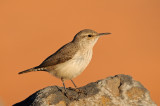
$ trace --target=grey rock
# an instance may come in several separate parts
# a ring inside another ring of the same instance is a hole
[[[40,90],[36,92],[30,96],[26,99],[20,102],[13,105],[14,106],[157,106],[152,100],[150,96],[149,91],[145,88],[143,86],[140,82],[133,80],[131,76],[120,74],[122,75],[118,75],[111,77],[87,84],[86,86],[81,87],[77,90],[73,88],[67,88],[67,93],[64,93],[64,91],[63,87],[54,86],[50,86]]]

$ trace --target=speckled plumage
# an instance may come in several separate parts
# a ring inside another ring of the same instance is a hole
[[[37,68],[47,67],[55,65],[62,63],[71,59],[78,50],[78,46],[75,46],[73,42],[72,44],[71,42],[67,44],[62,47],[57,51],[42,62]],[[70,49],[71,48],[73,49]]]

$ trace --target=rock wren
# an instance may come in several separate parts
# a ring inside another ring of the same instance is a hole
[[[77,88],[75,84],[72,79],[76,77],[82,73],[89,63],[91,61],[93,48],[100,36],[111,34],[109,33],[98,33],[92,30],[88,29],[84,29],[76,34],[71,42],[70,42],[63,46],[53,54],[44,60],[40,65],[29,69],[18,73],[21,74],[34,71],[44,71],[48,72],[52,75],[58,78],[60,78],[63,83],[64,88],[66,92],[66,90],[64,82],[64,80],[71,80],[76,89]]]

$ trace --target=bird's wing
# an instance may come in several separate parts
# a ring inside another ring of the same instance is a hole
[[[78,47],[71,42],[67,44],[62,47],[53,54],[44,60],[38,67],[38,68],[52,66],[57,64],[62,63],[72,58],[77,51],[78,49]]]

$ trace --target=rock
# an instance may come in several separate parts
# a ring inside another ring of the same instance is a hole
[[[157,106],[151,99],[149,92],[146,88],[143,87],[140,82],[133,80],[130,76],[120,74],[122,75],[118,75],[94,82],[87,85],[83,87],[78,88],[78,90],[76,90],[72,88],[67,88],[67,93],[64,93],[64,91],[63,87],[54,86],[50,86],[40,90],[36,92],[23,101],[16,104],[13,106]]]

